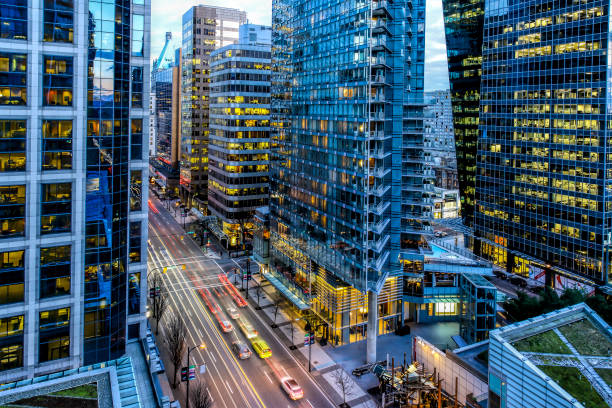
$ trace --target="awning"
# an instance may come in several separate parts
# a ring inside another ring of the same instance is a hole
[[[453,296],[441,297],[428,297],[408,296],[404,296],[403,301],[410,303],[422,304],[437,303],[461,303],[461,298]]]
[[[301,310],[308,310],[309,306],[297,296],[278,279],[269,273],[263,273],[263,276],[278,290],[287,298],[297,307]]]

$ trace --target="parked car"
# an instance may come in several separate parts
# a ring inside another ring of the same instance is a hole
[[[281,385],[284,390],[292,400],[302,399],[304,395],[303,390],[299,385],[296,380],[288,376],[281,379]]]

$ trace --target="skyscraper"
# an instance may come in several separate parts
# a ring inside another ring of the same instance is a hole
[[[610,1],[563,1],[552,6],[546,1],[503,3],[487,0],[485,10],[480,130],[476,191],[475,233],[481,242],[481,253],[511,272],[541,280],[558,288],[586,285],[604,285],[610,282],[611,202],[607,192],[612,174],[608,168],[611,158],[608,153],[612,124],[609,120],[612,105],[610,81],[612,70],[609,61]]]
[[[244,242],[244,234],[253,228],[252,221],[256,208],[267,205],[269,192],[269,175],[270,81],[270,40],[271,28],[252,24],[241,25],[239,43],[226,46],[212,52],[210,58],[210,117],[208,207],[211,214],[217,216],[221,225],[221,230],[230,240],[224,244],[230,249],[238,249]]]
[[[239,26],[246,22],[246,12],[230,8],[199,5],[191,8],[183,15],[182,22],[183,31],[182,36],[182,114],[180,184],[181,196],[188,206],[196,208],[207,214],[208,192],[208,147],[210,130],[209,125],[209,85],[210,81],[209,56],[214,49],[238,42]]]
[[[480,76],[481,72],[484,4],[484,0],[467,1],[463,0],[442,0],[448,61],[449,79],[453,111],[453,125],[455,137],[458,175],[461,203],[462,218],[467,226],[471,227],[473,223],[474,211],[476,161],[479,127]]]
[[[144,294],[139,288],[146,282],[146,190],[141,183],[147,179],[146,143],[148,120],[149,44],[149,22],[150,8],[148,0],[118,0],[109,4],[94,0],[57,3],[19,0],[2,6],[7,12],[1,15],[0,90],[0,192],[0,277],[0,382],[7,381],[113,359],[124,354],[127,339],[145,335]]]
[[[423,234],[430,232],[431,202],[428,193],[434,184],[423,146],[424,2],[407,0],[366,2],[274,0],[273,4],[271,182],[270,223],[270,279],[300,310],[307,310],[312,296],[312,320],[323,336],[337,345],[367,339],[369,361],[375,358],[376,335],[395,330],[402,321],[402,274],[422,260]]]
[[[179,86],[173,82],[173,73],[174,67],[178,62],[174,62],[174,50],[172,46],[172,33],[167,32],[164,46],[158,58],[154,61],[151,76],[151,90],[155,94],[154,115],[155,131],[158,149],[157,153],[170,159],[172,147],[172,115],[173,93],[173,86]]]

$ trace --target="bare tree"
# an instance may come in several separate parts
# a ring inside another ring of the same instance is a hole
[[[155,288],[156,294],[152,299],[153,316],[156,321],[155,335],[159,334],[159,324],[169,304],[168,299],[168,294],[165,288],[163,280],[159,273],[154,273],[150,278],[149,288]],[[159,288],[159,293],[157,293],[157,288]]]
[[[256,307],[260,308],[260,304],[261,288],[261,280],[258,284],[257,288],[256,286],[257,305],[259,305]]]
[[[274,325],[273,323],[272,327],[277,327],[276,320],[277,322],[277,317],[280,305],[282,301],[282,299],[280,295],[277,295],[274,299],[274,305],[275,309],[274,310]]]
[[[174,366],[173,388],[177,388],[177,374],[181,365],[186,346],[186,336],[187,332],[186,327],[181,317],[173,314],[170,318],[167,324],[165,334],[165,341],[167,345],[171,361]]]
[[[347,373],[341,367],[332,374],[332,378],[334,382],[339,388],[341,392],[343,399],[343,405],[347,404],[346,403],[346,397],[352,395],[354,391],[355,384]]]
[[[213,402],[208,391],[208,388],[205,383],[201,381],[197,383],[197,384],[194,388],[190,393],[190,399],[191,407],[196,408],[212,408]]]

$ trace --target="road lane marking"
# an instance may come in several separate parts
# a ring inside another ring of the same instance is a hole
[[[227,387],[230,392],[231,393],[233,394],[232,388],[230,387],[226,379],[225,382],[225,383]]]
[[[228,354],[232,360],[233,359],[236,365],[243,375],[251,387],[252,393],[263,407],[265,406],[254,387],[233,355],[223,337],[220,333],[217,326],[213,322],[200,297],[194,290],[185,290],[190,293],[185,298],[194,311],[199,309],[194,304],[194,297],[201,306],[200,310],[204,310],[204,315],[210,325],[212,334],[208,332],[207,333],[212,341],[213,335],[219,342],[224,344]],[[242,396],[245,402],[249,401],[242,391],[242,389],[236,381],[236,380],[233,376],[231,380],[235,382],[239,392]],[[221,359],[222,363],[228,371],[228,374],[232,372],[224,359]],[[171,274],[176,275],[181,272],[172,267]],[[218,351],[216,342],[211,341],[212,345]],[[172,251],[168,250],[168,258],[171,258]],[[169,240],[168,244],[174,246],[173,240]],[[182,284],[189,286],[189,284],[186,279]],[[198,316],[198,322],[199,320],[201,325],[204,320],[200,320],[201,316]],[[171,276],[166,275],[169,281]],[[232,403],[236,405],[235,401],[232,399]],[[173,261],[173,259],[168,259],[168,261]],[[161,244],[165,246],[164,242]]]
[[[264,372],[267,378],[271,384],[274,384],[272,380],[267,372]]]
[[[215,363],[217,362],[216,359],[212,353],[208,352],[209,356],[213,361]]]

